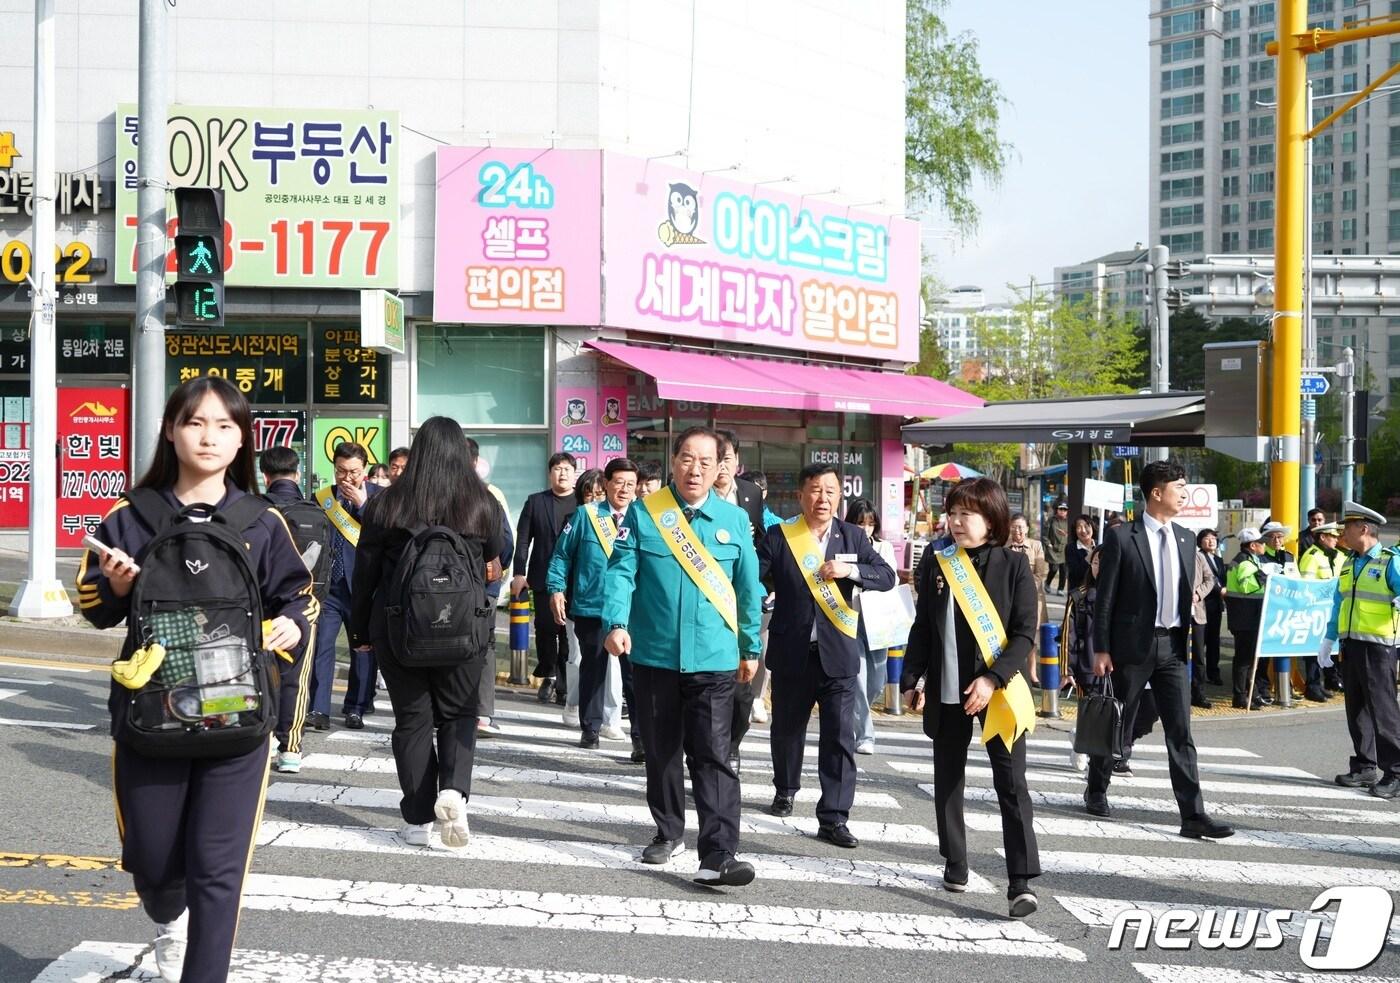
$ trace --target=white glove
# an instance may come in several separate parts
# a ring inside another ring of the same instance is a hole
[[[1331,655],[1334,645],[1333,640],[1325,638],[1321,642],[1317,658],[1319,666],[1323,668],[1331,668],[1334,664]]]

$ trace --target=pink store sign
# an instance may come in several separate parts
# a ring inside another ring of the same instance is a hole
[[[599,151],[472,147],[440,149],[437,154],[434,301],[433,319],[447,323],[511,323],[597,325],[600,311],[601,155]]]
[[[697,338],[916,362],[919,325],[919,223],[867,213],[636,158],[607,153],[603,155],[605,325]]]

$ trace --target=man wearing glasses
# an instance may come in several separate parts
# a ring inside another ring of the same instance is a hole
[[[325,513],[333,528],[329,582],[317,629],[312,681],[310,722],[316,730],[328,730],[332,689],[336,666],[335,649],[342,625],[349,621],[356,548],[358,544],[362,511],[368,499],[383,489],[366,481],[368,457],[365,447],[353,442],[340,442],[333,450],[335,483],[316,491],[315,500]],[[363,729],[363,715],[374,712],[377,666],[372,650],[358,651],[351,648],[347,689],[342,710],[348,729]]]

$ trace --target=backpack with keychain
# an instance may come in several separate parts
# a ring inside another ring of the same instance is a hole
[[[114,737],[142,755],[160,758],[230,757],[252,751],[272,733],[276,721],[279,678],[274,656],[262,648],[263,615],[260,589],[243,535],[269,507],[265,499],[249,494],[218,510],[203,504],[176,510],[154,489],[133,489],[125,495],[132,509],[155,534],[137,558],[141,571],[133,586],[128,617],[127,666],[141,661],[149,671],[138,674],[145,682],[137,689],[114,670],[114,677],[131,690],[114,717]]]
[[[272,506],[278,510],[286,522],[297,549],[313,579],[313,594],[319,602],[323,602],[328,593],[333,544],[333,528],[324,511],[316,503],[303,499],[284,503],[271,502]]]
[[[494,609],[486,593],[486,566],[480,543],[444,526],[419,526],[410,530],[411,536],[389,580],[385,608],[389,638],[395,659],[408,668],[453,665],[484,657],[494,644]]]

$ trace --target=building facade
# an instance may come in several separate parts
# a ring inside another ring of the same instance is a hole
[[[1075,306],[1084,306],[1099,317],[1115,312],[1134,317],[1145,323],[1150,315],[1150,268],[1148,250],[1138,243],[1131,249],[1113,252],[1079,264],[1055,267],[1053,273],[1057,301]]]
[[[544,461],[554,449],[572,449],[591,465],[624,453],[665,463],[665,441],[694,421],[733,426],[744,444],[744,466],[768,471],[778,486],[813,459],[840,462],[849,492],[877,499],[891,518],[901,511],[898,427],[904,412],[940,413],[924,390],[887,400],[918,353],[918,230],[903,213],[904,4],[749,0],[721,7],[668,0],[632,5],[593,0],[241,3],[189,0],[169,9],[170,183],[223,185],[227,195],[225,328],[169,331],[164,386],[214,371],[238,383],[258,410],[259,442],[287,442],[306,453],[309,486],[330,480],[329,447],[356,438],[380,459],[433,413],[450,414],[480,441],[491,476],[515,508],[545,480]],[[58,115],[60,384],[115,412],[104,420],[130,441],[129,400],[132,344],[138,18],[129,3],[58,4]],[[0,469],[26,455],[28,290],[19,274],[29,236],[25,155],[32,142],[33,6],[0,0],[11,30],[0,37],[0,65],[15,156],[0,153],[0,395],[5,413]],[[359,347],[360,294],[365,288],[395,291],[406,303],[402,353]],[[23,490],[15,507],[0,497],[0,525],[23,525]],[[90,511],[68,518],[78,536]]]

